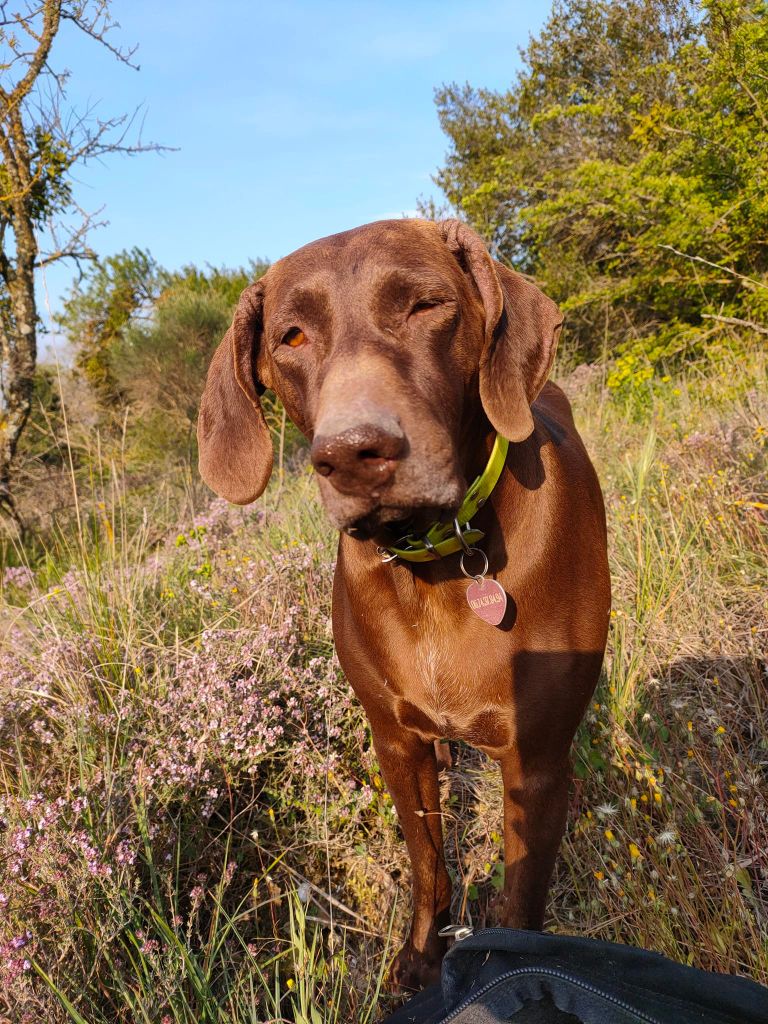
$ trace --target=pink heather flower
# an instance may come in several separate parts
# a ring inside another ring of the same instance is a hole
[[[2,582],[4,586],[14,586],[21,589],[26,588],[32,588],[35,584],[35,577],[33,572],[27,566],[12,566],[5,569],[3,573]]]
[[[115,850],[115,861],[119,866],[132,865],[136,862],[136,852],[126,840],[122,840],[117,846]]]

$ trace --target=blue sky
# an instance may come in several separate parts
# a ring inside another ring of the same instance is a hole
[[[91,103],[102,118],[142,106],[143,138],[176,148],[170,153],[110,158],[77,171],[76,198],[86,210],[100,209],[110,224],[91,233],[90,244],[102,256],[136,245],[149,249],[161,264],[171,269],[187,263],[235,266],[257,257],[276,259],[310,240],[375,219],[413,211],[418,197],[437,193],[430,179],[447,150],[434,107],[433,88],[451,80],[500,89],[510,84],[519,65],[518,49],[543,23],[549,3],[439,0],[390,0],[386,3],[294,0],[272,3],[239,0],[113,0],[113,11],[121,25],[112,38],[126,44],[138,43],[139,73],[126,68],[90,40],[66,26],[56,43],[51,64],[71,69],[69,96],[78,108]],[[48,270],[45,285],[54,310],[74,277],[73,267],[65,265]]]

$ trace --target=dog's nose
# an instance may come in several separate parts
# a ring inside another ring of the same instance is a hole
[[[317,435],[312,442],[311,461],[316,471],[321,475],[329,478],[334,487],[344,493],[357,493],[362,490],[374,492],[390,480],[405,449],[405,437],[396,422],[386,427],[369,423],[349,427],[331,436]]]

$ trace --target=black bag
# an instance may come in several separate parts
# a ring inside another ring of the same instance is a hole
[[[768,1024],[768,990],[755,982],[735,976],[709,973],[679,964],[659,954],[627,946],[584,938],[492,927],[456,942],[443,960],[441,985],[434,985],[416,996],[386,1020],[385,1024],[491,1024],[511,1021],[517,1024],[747,1024]]]

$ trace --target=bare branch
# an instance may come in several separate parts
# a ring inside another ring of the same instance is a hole
[[[92,230],[106,225],[107,221],[94,219],[101,213],[103,208],[97,211],[90,213],[73,203],[73,207],[81,214],[81,221],[77,227],[66,232],[61,237],[54,222],[49,222],[48,229],[53,245],[49,251],[42,252],[36,264],[36,269],[40,269],[64,259],[72,259],[79,265],[80,260],[92,260],[96,258],[96,253],[84,243],[88,233]]]
[[[62,18],[70,21],[85,34],[103,46],[118,60],[135,70],[140,70],[140,66],[131,60],[138,49],[138,43],[129,49],[123,49],[112,45],[106,37],[109,32],[120,27],[119,22],[115,21],[110,17],[107,4],[100,0],[96,11],[90,19],[84,18],[85,10],[70,13],[62,10]]]
[[[141,152],[162,151],[172,149],[153,142],[141,142],[145,112],[142,106],[137,106],[132,112],[106,119],[99,118],[96,114],[99,103],[90,104],[84,110],[68,109],[65,116],[62,112],[63,91],[56,88],[44,92],[33,105],[36,119],[41,126],[55,138],[67,143],[69,164],[86,163],[90,159],[98,158],[108,153],[122,153],[130,155]],[[139,116],[141,119],[134,142],[127,145],[126,140],[133,130]]]
[[[40,72],[46,63],[53,40],[59,27],[61,11],[60,0],[46,0],[42,6],[43,22],[43,29],[38,41],[39,45],[30,60],[27,71],[17,84],[13,87],[7,98],[8,107],[17,107],[31,90]],[[31,18],[23,19],[25,29]]]
[[[80,250],[73,248],[60,250],[38,260],[35,265],[35,269],[43,269],[55,263],[65,259],[72,259],[79,267],[80,261],[93,261],[99,258],[97,254],[93,249],[86,247]]]
[[[763,326],[753,321],[740,318],[734,317],[702,313],[702,318],[716,321],[736,326],[741,326],[749,328],[763,335],[768,335],[768,327]]]
[[[733,269],[710,261],[702,257],[684,253],[667,244],[659,244],[659,247],[670,251],[676,255],[687,259],[691,261],[700,263],[725,272],[737,278],[750,283],[761,288],[768,288],[765,283],[742,274]]]

